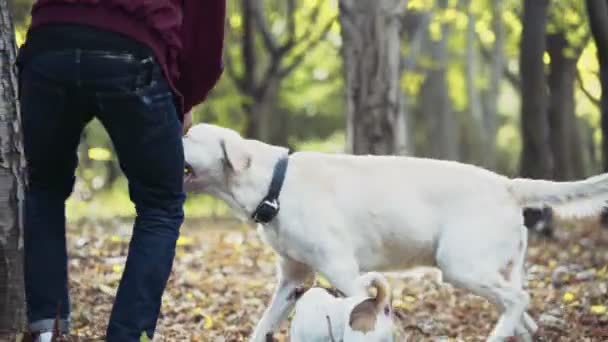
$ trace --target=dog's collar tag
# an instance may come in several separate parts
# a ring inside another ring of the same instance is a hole
[[[251,215],[252,219],[257,223],[267,223],[273,220],[279,212],[280,208],[279,197],[284,180],[288,164],[288,156],[281,157],[275,165],[269,190],[266,196]]]

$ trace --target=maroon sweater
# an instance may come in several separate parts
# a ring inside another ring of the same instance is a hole
[[[181,101],[182,115],[204,100],[209,92],[217,82],[223,70],[222,53],[224,36],[225,0],[39,0],[33,5],[31,29],[47,24],[58,23],[83,24],[123,34],[144,44],[152,49],[175,93]]]

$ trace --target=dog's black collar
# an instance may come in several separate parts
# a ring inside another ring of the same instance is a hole
[[[288,164],[288,156],[284,156],[279,159],[275,165],[270,186],[267,194],[251,215],[252,219],[257,223],[268,223],[274,219],[278,213],[280,209],[279,197],[284,180]]]

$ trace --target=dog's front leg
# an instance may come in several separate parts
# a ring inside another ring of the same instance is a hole
[[[267,337],[273,333],[287,316],[294,305],[296,300],[295,291],[310,277],[314,275],[313,271],[306,265],[284,257],[279,257],[278,266],[278,283],[276,287],[270,303],[256,327],[251,340],[253,342],[263,342],[267,340]]]

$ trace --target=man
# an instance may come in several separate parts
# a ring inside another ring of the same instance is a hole
[[[188,113],[193,106],[203,101],[220,76],[226,0],[39,0],[33,6],[31,27],[19,57],[21,110],[22,110],[25,154],[28,164],[28,182],[25,211],[25,278],[29,328],[38,341],[50,340],[55,319],[59,312],[59,328],[62,334],[68,334],[70,309],[65,232],[65,202],[72,190],[77,159],[76,152],[83,127],[95,116],[103,123],[113,142],[123,171],[128,179],[130,196],[136,207],[137,214],[124,273],[119,286],[107,331],[107,341],[138,341],[142,333],[153,336],[161,304],[161,298],[172,267],[176,241],[183,218],[183,175],[184,165],[181,135],[190,118]]]

